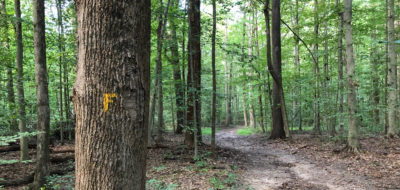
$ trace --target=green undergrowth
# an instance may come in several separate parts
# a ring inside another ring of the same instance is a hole
[[[209,127],[205,128],[202,128],[202,135],[206,135],[211,136],[212,132],[212,129]],[[216,132],[219,131],[219,128],[216,128]]]
[[[256,128],[248,127],[246,128],[241,128],[236,131],[237,134],[241,136],[246,136],[259,133],[262,133],[262,130],[260,128]]]

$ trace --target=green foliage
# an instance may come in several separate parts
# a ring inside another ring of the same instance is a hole
[[[176,184],[166,184],[164,181],[156,179],[151,179],[147,181],[146,189],[149,190],[173,190],[178,188],[178,185]]]
[[[29,137],[34,136],[40,133],[38,132],[26,132],[22,133],[18,133],[17,135],[9,136],[0,136],[0,146],[7,146],[9,143],[14,142],[15,142],[22,137]]]
[[[241,128],[237,130],[237,134],[241,136],[246,136],[258,133],[261,133],[261,129],[257,128],[256,129],[251,127],[246,127],[248,128]]]
[[[202,131],[202,135],[206,135],[211,136],[212,134],[212,129],[209,127],[205,128],[203,128]],[[216,133],[219,129],[220,128],[216,128]]]
[[[210,183],[212,184],[215,189],[239,189],[239,183],[238,185],[237,180],[238,176],[234,173],[231,173],[231,172],[226,175],[219,176],[215,177],[215,176],[210,179]]]
[[[44,188],[44,189],[61,190],[73,190],[74,188],[75,176],[72,172],[71,174],[61,176],[59,175],[55,175],[47,176],[46,179],[47,182]]]

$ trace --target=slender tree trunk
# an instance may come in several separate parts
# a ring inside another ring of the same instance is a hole
[[[260,84],[258,84],[258,91],[259,93],[258,98],[260,113],[260,125],[263,132],[264,133],[266,132],[264,124],[264,116],[263,112],[264,112],[262,97],[262,85]],[[255,21],[255,28],[254,26],[255,34],[255,44],[257,60],[258,58],[259,60],[260,52],[258,38],[258,18],[257,13],[259,12],[256,12]],[[259,71],[258,74],[258,80],[261,81],[261,72],[263,71]],[[260,66],[257,67],[261,68]],[[263,74],[264,76],[264,71]]]
[[[339,19],[338,26],[338,77],[338,93],[337,91],[339,98],[339,117],[338,121],[339,125],[339,133],[343,135],[344,129],[344,122],[343,118],[344,104],[344,98],[343,94],[344,94],[343,73],[343,23],[344,25],[343,17],[343,13],[341,10],[340,0],[336,0],[335,2]]]
[[[317,41],[314,46],[314,54],[317,54],[316,58],[316,62],[317,62],[314,66],[315,81],[314,98],[314,132],[317,134],[321,134],[320,123],[320,116],[319,89],[319,74],[318,57],[319,57],[318,53],[319,33],[319,27],[318,8],[318,0],[314,0],[314,26],[315,40]]]
[[[177,128],[175,132],[177,134],[182,134],[183,132],[184,120],[184,113],[185,115],[184,108],[184,95],[184,84],[182,80],[181,71],[179,61],[178,38],[177,40],[176,24],[174,20],[173,19],[169,19],[169,20],[171,27],[171,37],[172,37],[170,50],[171,50],[172,59],[171,63],[173,66],[174,85],[175,89],[175,100],[177,109],[176,113],[177,121]],[[180,1],[174,1],[173,4],[174,8],[178,10],[179,2]],[[182,45],[184,52],[184,44],[183,47]]]
[[[100,1],[76,0],[76,4],[78,27],[78,57],[77,74],[73,92],[74,107],[76,115],[76,121],[75,168],[76,172],[75,189],[136,189],[145,190],[146,172],[147,137],[150,85],[150,1],[146,0],[136,1],[118,1],[104,0]],[[104,22],[96,22],[101,19]]]
[[[253,51],[254,47],[254,22],[255,18],[254,15],[254,11],[252,8],[250,9],[252,12],[252,20],[250,25],[249,23],[249,38],[250,36],[249,45],[249,64],[253,64],[254,60],[254,56]],[[249,108],[250,126],[256,128],[256,117],[254,112],[255,112],[253,104],[253,96],[254,88],[252,84],[250,85],[249,102]],[[253,79],[253,71],[250,71],[249,75],[251,80]],[[251,2],[249,7],[253,7],[253,5]]]
[[[388,134],[388,122],[389,124],[388,117],[388,113],[387,109],[388,105],[388,73],[389,61],[389,57],[388,52],[389,52],[388,48],[389,48],[388,44],[389,43],[385,43],[385,65],[385,72],[384,87],[385,85],[384,92],[384,132],[386,134]],[[388,1],[390,0],[386,0],[386,4],[385,8],[386,12],[386,16],[387,18],[389,17],[389,13]],[[386,22],[386,41],[388,42],[388,22]]]
[[[35,65],[35,69],[37,104],[37,112],[38,116],[37,121],[37,129],[39,133],[37,136],[37,145],[36,168],[33,186],[37,189],[41,188],[45,182],[45,178],[49,172],[49,139],[50,117],[49,99],[48,92],[48,79],[46,61],[46,52],[45,29],[45,5],[44,0],[34,0],[33,3],[34,22],[34,43]]]
[[[378,75],[372,75],[372,82],[373,90],[371,99],[373,103],[373,108],[372,117],[374,126],[379,126],[380,122],[379,112],[379,105],[380,101],[379,92],[379,80],[380,80]],[[373,29],[371,32],[371,39],[373,43],[372,42],[370,53],[370,59],[371,67],[372,71],[378,71],[379,69],[379,67],[377,59],[375,54],[376,48],[374,44],[374,43],[376,40],[376,29]]]
[[[295,80],[295,88],[293,88],[293,115],[292,125],[298,125],[300,132],[302,129],[301,122],[296,120],[296,116],[299,115],[298,117],[300,117],[301,113],[301,108],[297,101],[299,96],[300,98],[301,96],[300,88],[297,88],[302,84],[300,84],[298,79],[300,76],[300,65],[299,46],[299,40],[296,36],[295,38],[294,57],[294,67],[298,69],[299,72],[297,77]],[[295,23],[295,30],[298,35],[300,31],[299,26],[299,15],[298,11],[299,9],[298,0],[296,0],[295,5],[296,3]]]
[[[24,91],[23,76],[24,78],[23,71],[23,51],[22,32],[21,13],[20,4],[20,0],[14,0],[15,15],[17,20],[15,25],[15,29],[17,49],[16,55],[17,81],[17,92],[18,100],[19,130],[21,132],[26,132],[26,119],[25,102]],[[25,160],[29,159],[28,146],[28,138],[23,136],[20,140],[20,160]]]
[[[162,132],[162,131],[164,127],[163,106],[163,98],[162,65],[162,55],[163,45],[165,30],[167,19],[168,12],[170,4],[170,0],[168,0],[167,4],[164,9],[162,14],[160,14],[158,19],[157,38],[157,50],[156,67],[156,71],[155,78],[157,86],[155,86],[154,91],[155,94],[157,89],[158,111],[157,110],[158,115],[157,134],[156,143],[160,143],[163,141]],[[160,4],[162,9],[164,7],[162,1],[163,0],[160,0]]]
[[[245,83],[243,85],[243,113],[244,123],[247,128],[248,125],[247,108],[247,88],[246,89],[247,84]],[[243,22],[243,31],[242,36],[241,53],[242,53],[241,58],[241,62],[244,62],[245,53],[244,50],[244,46],[246,34],[246,22]],[[245,71],[243,71],[243,76],[245,79],[245,81],[247,80],[247,76]],[[243,13],[243,20],[247,19],[246,18],[246,13]]]
[[[174,106],[173,97],[172,93],[171,93],[170,96],[171,111],[172,123],[172,127],[174,132],[176,131],[175,118],[175,113],[174,115],[175,111]],[[172,86],[170,86],[170,93],[171,91],[172,92]]]
[[[64,30],[62,16],[62,4],[61,0],[57,0],[56,2],[57,6],[57,22],[59,33],[58,38],[59,58],[59,99],[60,105],[59,109],[60,119],[60,139],[62,146],[64,143],[64,125],[63,104],[63,76],[62,78],[63,72],[62,72],[64,57]],[[63,75],[67,74],[65,71]]]
[[[216,78],[215,59],[215,52],[216,28],[216,0],[214,0],[212,1],[213,11],[213,19],[212,38],[212,85],[212,125],[211,123],[212,130],[211,145],[213,153],[214,155],[215,153],[215,142],[216,114]],[[228,118],[227,121],[228,122],[227,124],[229,127],[230,118]],[[228,111],[227,115],[229,113]]]
[[[200,122],[201,116],[200,98],[201,70],[201,58],[200,39],[200,35],[201,30],[200,25],[200,0],[189,0],[189,7],[188,11],[189,23],[189,33],[188,37],[189,41],[188,63],[188,78],[187,83],[188,93],[187,108],[188,106],[187,117],[187,125],[189,128],[185,134],[185,144],[192,147],[195,145],[194,134],[196,132],[196,140],[201,142],[201,133]]]
[[[348,143],[350,150],[358,152],[360,148],[357,118],[357,106],[356,91],[357,83],[355,73],[355,64],[353,50],[352,27],[351,23],[352,21],[352,0],[344,0],[344,20],[346,44],[346,62],[347,60],[346,70],[347,84],[346,82],[347,90],[347,94],[348,128]]]
[[[388,137],[393,137],[397,135],[396,111],[397,97],[397,92],[396,85],[397,81],[396,64],[396,47],[394,41],[395,41],[394,20],[395,15],[394,4],[394,0],[389,0],[387,5],[388,9],[388,16],[387,20],[388,24],[388,53],[389,57],[388,72],[388,103],[389,107],[388,120]]]
[[[225,102],[225,110],[226,114],[225,121],[225,127],[229,127],[230,126],[231,118],[231,106],[230,108],[231,102],[230,93],[229,89],[230,79],[230,75],[228,65],[228,55],[226,55],[224,63],[225,77],[225,97],[226,95]],[[227,44],[228,42],[228,25],[226,25],[225,34],[225,43]],[[227,47],[229,46],[225,45],[225,48],[229,48]]]

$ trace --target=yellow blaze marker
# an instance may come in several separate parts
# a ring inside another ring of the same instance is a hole
[[[108,111],[109,106],[110,105],[108,104],[113,102],[112,98],[116,98],[117,96],[117,94],[115,93],[105,93],[103,97],[104,111],[104,112]]]

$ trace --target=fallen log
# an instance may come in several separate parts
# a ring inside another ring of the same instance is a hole
[[[15,151],[19,151],[20,149],[20,145],[18,144],[14,144],[12,145],[0,147],[0,153],[4,152]],[[31,149],[36,149],[36,144],[28,144],[28,148]]]
[[[34,173],[32,173],[28,175],[23,177],[23,178],[11,180],[5,181],[0,181],[0,186],[6,187],[15,186],[26,185],[33,182],[34,180]],[[65,169],[57,169],[50,171],[50,175],[64,175],[68,173],[69,172],[74,171],[74,168],[67,168]]]

